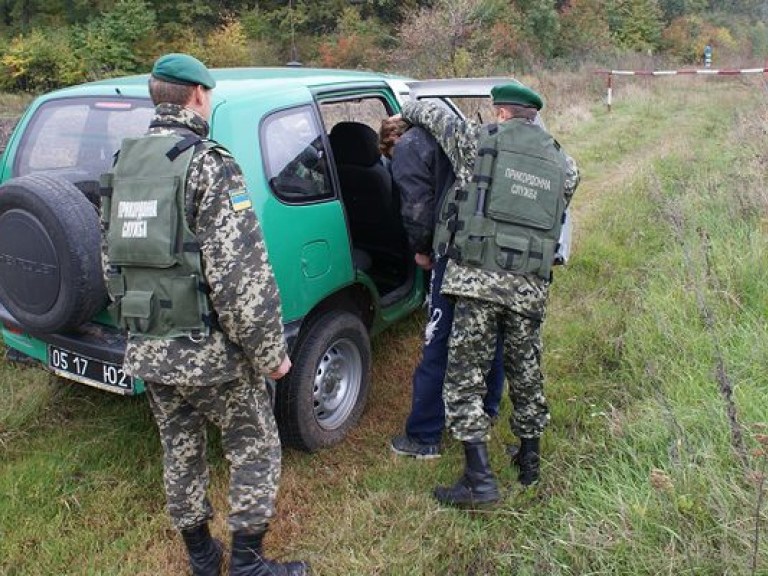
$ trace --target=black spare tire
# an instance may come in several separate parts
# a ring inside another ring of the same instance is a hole
[[[40,173],[11,179],[0,187],[0,301],[17,321],[31,332],[54,332],[71,330],[89,319],[104,306],[107,297],[101,269],[100,236],[100,224],[97,209],[73,184],[55,175]]]

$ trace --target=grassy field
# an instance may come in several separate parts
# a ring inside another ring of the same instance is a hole
[[[401,429],[410,401],[410,374],[419,356],[422,318],[415,316],[374,341],[374,387],[362,423],[342,446],[313,455],[286,450],[277,519],[265,545],[278,558],[307,558],[318,575],[745,575],[768,574],[764,498],[767,443],[768,287],[768,148],[766,94],[762,79],[678,77],[619,81],[612,112],[605,111],[595,80],[576,85],[572,77],[532,79],[551,100],[546,123],[581,166],[583,179],[572,206],[577,230],[570,265],[557,273],[545,333],[545,370],[553,420],[544,437],[542,482],[535,488],[522,490],[503,450],[512,437],[504,418],[493,430],[492,457],[505,500],[494,510],[470,512],[439,508],[429,495],[434,485],[454,481],[462,462],[461,446],[447,438],[444,458],[424,463],[391,456],[387,441]],[[0,365],[0,574],[185,575],[184,548],[164,515],[159,440],[144,398],[126,399],[56,380],[39,369]],[[216,437],[212,438],[213,501],[220,512],[226,510],[226,464]],[[219,513],[212,527],[217,536],[227,538],[224,516]]]

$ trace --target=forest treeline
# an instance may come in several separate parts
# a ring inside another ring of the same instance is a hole
[[[768,6],[761,0],[218,0],[177,0],[0,0],[0,90],[37,92],[84,81],[147,71],[157,56],[168,51],[188,51],[215,67],[267,65],[283,65],[291,61],[315,66],[374,69],[422,77],[459,76],[491,74],[519,74],[540,66],[571,65],[582,62],[611,62],[628,53],[641,53],[684,65],[700,63],[705,45],[712,45],[716,61],[764,59],[768,54]]]

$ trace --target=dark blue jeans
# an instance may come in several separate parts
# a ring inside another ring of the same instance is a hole
[[[428,301],[428,312],[429,316],[422,353],[422,358],[413,375],[412,382],[412,402],[411,411],[406,422],[406,433],[420,443],[431,444],[440,444],[445,423],[445,409],[442,395],[448,352],[448,342],[453,321],[454,305],[452,300],[441,295],[440,291],[447,262],[447,258],[442,258],[436,262],[432,271]],[[500,401],[504,388],[503,351],[503,340],[499,338],[496,347],[496,354],[486,376],[487,392],[484,401],[485,410],[492,418],[498,415]]]

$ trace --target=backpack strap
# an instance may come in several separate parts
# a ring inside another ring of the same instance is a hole
[[[174,145],[166,154],[169,160],[173,161],[180,155],[192,146],[196,146],[203,141],[201,137],[195,134],[191,134],[183,138]]]

